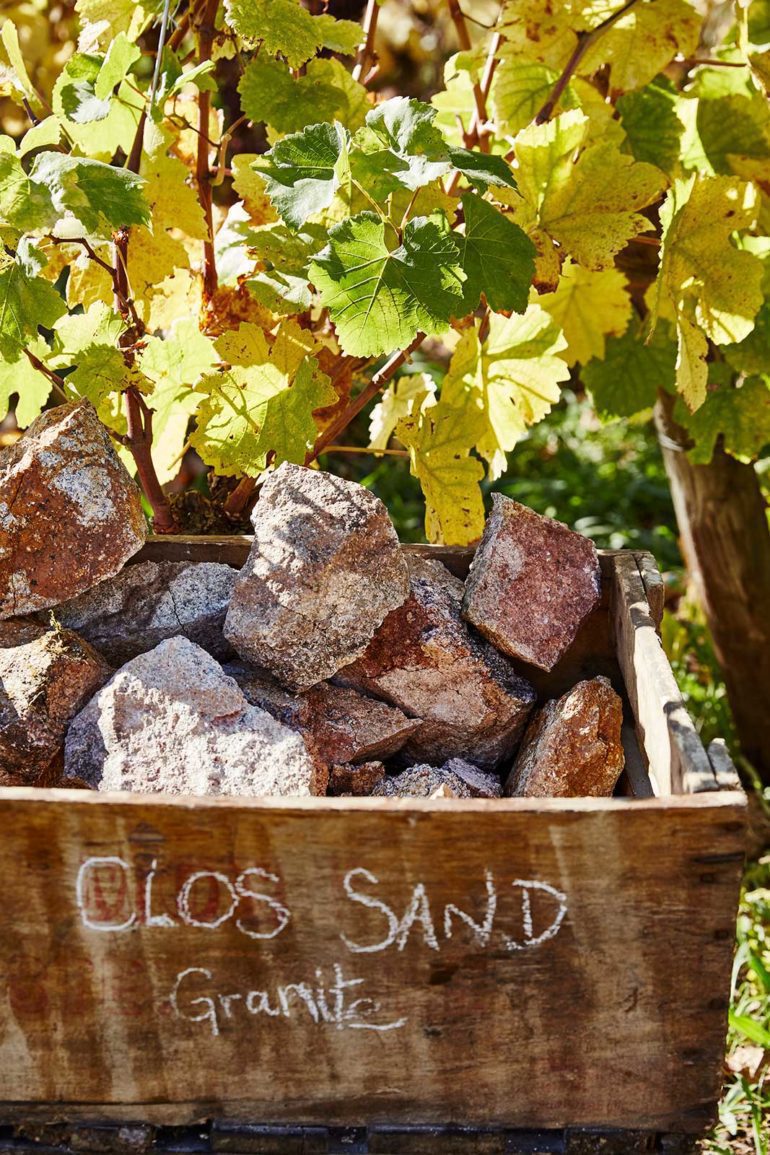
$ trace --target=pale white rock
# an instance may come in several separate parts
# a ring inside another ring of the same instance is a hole
[[[377,497],[360,486],[322,472],[284,463],[265,482],[252,515],[255,534],[250,555],[239,576],[226,618],[225,635],[243,658],[269,670],[284,684],[298,691],[327,679],[361,654],[387,615],[403,603],[410,589],[407,566],[385,507]]]
[[[220,660],[232,656],[232,649],[223,636],[224,619],[237,577],[237,571],[227,565],[211,562],[149,562],[130,564],[116,576],[57,608],[56,617],[66,627],[75,630],[116,666],[123,664],[139,654],[151,650],[162,641],[177,635],[186,637]]]
[[[246,700],[237,684],[207,652],[186,639],[178,636],[131,660],[98,692],[72,722],[65,743],[65,780],[104,791],[115,790],[201,795],[258,796],[305,796],[325,793],[328,775],[311,757],[301,736]]]

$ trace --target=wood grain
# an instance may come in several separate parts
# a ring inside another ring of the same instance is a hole
[[[207,1116],[331,1124],[432,1122],[536,1127],[617,1126],[696,1132],[708,1122],[718,1090],[743,835],[743,798],[735,793],[666,799],[467,802],[364,800],[252,801],[179,800],[11,789],[0,794],[4,934],[0,935],[0,1057],[4,1119],[30,1115],[30,1104],[65,1117],[183,1122]],[[305,1002],[293,995],[287,1016],[249,1013],[247,992],[265,990],[275,1010],[281,985],[331,983],[335,963],[355,986],[346,989],[344,1025],[314,1022]],[[344,879],[353,869],[356,892],[385,902],[400,922],[422,882],[436,937],[418,920],[398,944],[363,953],[350,947],[377,946],[390,931],[387,914],[345,896]],[[447,903],[483,921],[490,872],[499,899],[489,941],[484,946],[455,915],[449,940],[442,924]],[[239,876],[292,912],[286,928],[273,939],[248,937],[273,930],[278,920],[264,901],[242,898],[230,916],[231,890]],[[217,1010],[217,1034],[213,1035],[206,998],[241,995]],[[82,909],[75,900],[78,871],[95,856],[123,861],[85,866]],[[566,915],[550,938],[560,902],[533,882],[546,883],[565,896]],[[180,974],[201,967],[181,981],[176,1013],[169,999]],[[401,1022],[381,1033],[349,1024]],[[377,1010],[349,1009],[357,998],[376,1000]],[[276,882],[245,874],[256,867],[271,872]],[[130,930],[96,929],[131,920]],[[524,891],[532,902],[529,933]],[[147,879],[155,863],[148,910]]]

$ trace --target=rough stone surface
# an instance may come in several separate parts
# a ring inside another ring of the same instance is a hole
[[[0,622],[0,785],[38,784],[62,750],[68,725],[84,704],[110,676],[111,668],[87,643],[69,631],[45,627],[34,622],[13,620]]]
[[[601,676],[579,683],[559,699],[547,702],[532,720],[504,789],[505,796],[554,797],[610,796],[624,765],[624,754],[621,740],[622,702],[607,678]]]
[[[180,637],[168,640],[128,663],[96,694],[71,724],[65,744],[65,778],[101,790],[129,790],[178,794],[263,796],[267,795],[302,796],[325,793],[328,775],[319,771],[301,736],[246,700],[237,684],[205,650]]]
[[[128,565],[122,572],[56,609],[57,618],[65,626],[75,630],[101,652],[115,667],[124,664],[139,654],[151,650],[163,640],[179,634],[186,637],[220,660],[234,655],[222,632],[227,608],[237,577],[237,571],[226,565],[217,563],[151,562]]]
[[[473,796],[469,788],[460,777],[449,770],[422,764],[412,767],[394,776],[385,778],[375,786],[371,792],[372,796],[397,797],[445,797],[468,798]]]
[[[265,710],[284,724],[303,733],[307,746],[326,764],[360,762],[390,757],[401,749],[409,737],[419,729],[420,720],[409,718],[398,708],[365,696],[352,689],[324,682],[296,695],[286,690],[266,672],[258,670],[246,663],[227,663],[226,672],[236,680],[250,703]]]
[[[225,635],[242,657],[268,669],[284,684],[296,690],[306,689],[330,676],[360,655],[388,613],[403,603],[409,588],[406,562],[383,503],[363,487],[324,473],[284,462],[265,482],[252,516],[255,534],[252,550],[238,580],[226,619]]]
[[[117,573],[145,541],[146,527],[139,492],[114,450],[107,432],[89,402],[70,403],[42,414],[16,443],[0,452],[0,618],[10,618],[53,606],[79,594]]]
[[[439,764],[452,757],[462,757],[487,770],[511,759],[536,697],[534,689],[517,674],[511,662],[470,629],[459,617],[463,586],[441,563],[413,555],[409,560],[411,591],[406,603],[389,615],[361,658],[341,671],[335,680],[393,703],[410,716],[424,719],[421,727],[408,741],[403,752],[413,760]]]
[[[462,614],[502,652],[546,670],[551,670],[572,642],[582,621],[598,605],[602,589],[598,555],[592,542],[561,523],[539,515],[511,499],[495,493],[491,512],[467,579]]]
[[[333,765],[330,771],[328,794],[335,795],[365,796],[371,794],[375,786],[385,778],[385,767],[381,761],[372,761],[353,765]]]
[[[498,775],[480,769],[474,765],[462,759],[456,758],[446,762],[441,769],[452,772],[463,781],[470,791],[473,797],[490,799],[502,797],[502,783]]]

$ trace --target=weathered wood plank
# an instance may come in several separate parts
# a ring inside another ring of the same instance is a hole
[[[736,792],[664,799],[466,801],[344,800],[187,800],[11,789],[0,792],[2,907],[0,1014],[1,1118],[30,1116],[29,1102],[64,1117],[186,1122],[208,1116],[326,1124],[432,1123],[522,1127],[600,1126],[696,1132],[711,1116],[718,1090],[746,801]]]

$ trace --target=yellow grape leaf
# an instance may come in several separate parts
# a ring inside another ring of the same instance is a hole
[[[204,461],[223,475],[258,476],[268,465],[288,461],[302,464],[319,431],[313,417],[314,411],[335,402],[337,397],[328,377],[320,371],[317,359],[305,353],[313,337],[292,320],[281,322],[271,347],[264,333],[260,336],[256,326],[248,326],[243,348],[239,350],[236,334],[228,334],[217,342],[218,352],[227,351],[233,361],[237,358],[246,363],[231,363],[230,367],[204,376],[195,388],[203,395],[197,412],[196,429],[190,440]]]
[[[732,235],[755,225],[759,196],[754,188],[733,177],[698,175],[676,183],[668,195],[660,213],[663,230],[656,316],[662,303],[671,306],[677,321],[679,348],[677,367],[677,387],[693,411],[706,399],[708,338],[716,344],[731,344],[742,341],[753,329],[756,316],[763,303],[762,261],[752,253],[735,248]]]
[[[582,111],[574,110],[562,114],[548,123],[529,127],[519,134],[515,143],[517,162],[516,177],[523,203],[517,214],[518,221],[527,231],[540,229],[579,263],[595,270],[611,266],[614,258],[632,238],[654,227],[639,211],[658,199],[667,184],[666,176],[653,165],[634,161],[631,156],[621,153],[615,140],[591,140],[589,119]]]
[[[467,131],[476,108],[473,87],[473,70],[464,66],[468,62],[469,53],[458,53],[447,61],[444,67],[444,88],[431,98],[431,103],[438,113],[434,122],[451,146],[462,147],[465,143],[460,125]]]
[[[10,67],[10,83],[3,95],[8,95],[19,104],[25,98],[33,109],[39,111],[42,107],[41,101],[28,74],[21,50],[17,28],[11,19],[5,19],[0,30],[0,39]]]
[[[125,33],[129,40],[135,43],[151,15],[157,14],[159,5],[153,1],[148,4],[139,3],[135,0],[76,0],[75,9],[81,19],[80,52],[91,52],[108,49],[113,40],[121,33]]]
[[[591,75],[603,67],[609,66],[609,90],[614,94],[639,88],[651,82],[677,55],[693,56],[698,45],[704,17],[686,0],[656,0],[652,3],[644,1],[635,5],[616,22],[595,39],[580,62],[579,70],[582,75]]]
[[[576,21],[565,4],[546,3],[542,0],[506,0],[500,15],[496,30],[502,34],[505,42],[503,53],[506,57],[524,62],[542,63],[559,74],[577,46]]]
[[[156,288],[147,304],[144,321],[149,332],[171,328],[180,316],[198,316],[202,309],[202,285],[200,277],[190,269],[177,269]]]
[[[426,373],[414,373],[403,375],[389,385],[378,404],[373,409],[370,416],[369,433],[370,437],[369,448],[375,450],[385,450],[400,420],[419,412],[435,403],[436,386],[432,378]]]
[[[265,190],[265,179],[251,166],[257,155],[243,153],[232,157],[233,188],[242,200],[252,224],[256,226],[274,223],[279,219]]]
[[[529,426],[540,421],[560,398],[560,382],[569,378],[569,370],[560,354],[567,344],[558,325],[539,304],[531,303],[523,315],[491,315],[488,334],[482,343],[477,328],[465,330],[457,346],[442,385],[441,396],[443,401],[467,413],[477,430],[472,444],[489,465],[489,476],[492,481],[505,471],[508,455]]]
[[[592,270],[583,268],[566,259],[557,289],[553,292],[539,296],[538,302],[562,329],[568,346],[562,355],[569,366],[579,362],[584,365],[594,358],[604,359],[607,336],[620,336],[625,332],[632,313],[632,305],[625,276],[617,269]]]
[[[480,482],[484,475],[484,469],[480,461],[471,455],[471,449],[482,433],[484,419],[480,412],[454,407],[442,399],[436,404],[402,419],[396,428],[396,436],[409,449],[412,474],[418,478],[426,501],[426,536],[430,542],[452,545],[466,545],[478,539],[483,531],[484,513]]]

